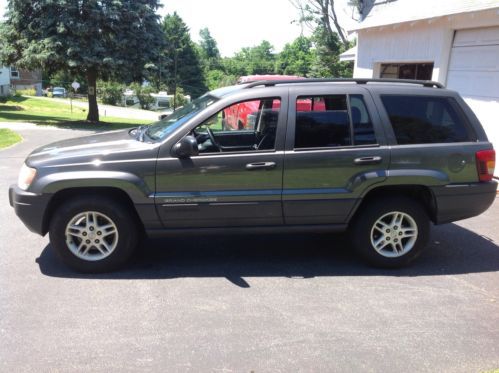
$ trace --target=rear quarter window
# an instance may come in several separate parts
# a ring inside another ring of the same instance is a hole
[[[381,99],[388,115],[396,137],[398,144],[420,144],[466,142],[473,140],[466,118],[457,105],[454,99],[450,97],[420,96],[396,95],[382,95]]]

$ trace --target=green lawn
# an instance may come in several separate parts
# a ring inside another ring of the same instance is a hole
[[[14,132],[9,129],[1,129],[0,127],[0,149],[5,148],[14,144],[21,141],[22,137],[18,134]]]
[[[0,103],[0,121],[13,122],[27,122],[42,125],[49,125],[92,128],[115,129],[131,127],[144,124],[150,124],[152,121],[123,118],[105,117],[105,122],[99,122],[99,124],[86,123],[87,109],[73,106],[73,112],[71,113],[70,105],[63,103],[27,97],[22,97],[12,97],[5,103]]]

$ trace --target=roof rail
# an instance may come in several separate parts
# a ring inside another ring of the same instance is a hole
[[[354,83],[358,84],[377,83],[390,83],[411,84],[420,85],[427,87],[445,88],[445,86],[439,82],[427,80],[392,79],[380,79],[358,78],[345,78],[323,79],[313,78],[311,79],[307,78],[305,79],[283,80],[266,80],[251,82],[244,88],[251,88],[259,86],[263,86],[268,87],[283,84],[295,84],[318,83],[334,82],[335,83]]]

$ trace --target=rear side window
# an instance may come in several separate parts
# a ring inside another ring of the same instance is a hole
[[[368,111],[363,99],[361,95],[350,95],[350,105],[352,121],[354,141],[353,142],[354,145],[364,145],[375,144],[377,143],[372,122]]]
[[[392,95],[386,95],[381,97],[382,101],[389,116],[398,144],[450,143],[471,141],[471,137],[468,132],[465,120],[456,107],[457,103],[451,98],[447,97],[416,96]]]
[[[363,99],[361,95],[329,95],[326,96],[298,97],[296,104],[295,148],[315,148],[336,147],[356,145],[377,144],[371,120]]]

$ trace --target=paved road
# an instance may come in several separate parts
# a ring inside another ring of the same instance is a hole
[[[158,120],[159,114],[158,112],[133,108],[129,108],[113,106],[109,105],[98,104],[100,117],[103,121],[107,117],[128,118],[148,120],[154,121]],[[47,100],[60,102],[66,104],[70,104],[70,99],[65,99],[42,97],[30,97],[35,98],[42,100]],[[73,100],[73,106],[77,107],[88,108],[88,102]]]
[[[414,267],[402,270],[383,271],[367,268],[354,257],[341,237],[325,235],[205,237],[148,241],[143,244],[134,264],[125,270],[114,274],[85,276],[72,273],[55,260],[47,240],[27,231],[8,206],[7,187],[16,180],[18,170],[28,152],[38,144],[82,134],[71,130],[33,130],[26,128],[20,131],[26,142],[0,152],[0,234],[1,241],[0,270],[0,371],[76,371],[109,372],[144,371],[201,372],[342,372],[349,371],[384,372],[480,372],[499,367],[499,202],[484,215],[458,223],[437,227],[433,230],[430,247]]]

